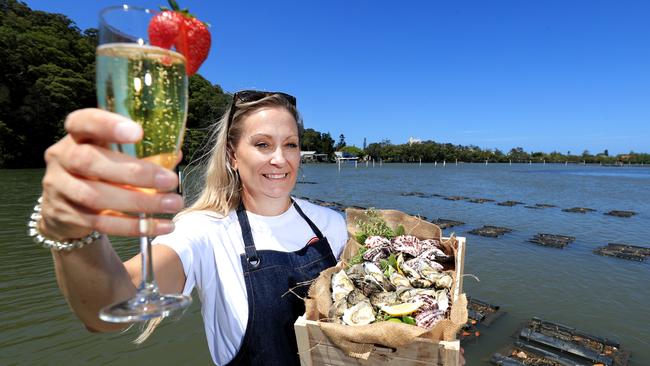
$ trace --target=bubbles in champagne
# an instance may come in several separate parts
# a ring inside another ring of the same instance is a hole
[[[97,73],[98,103],[101,108],[124,115],[142,125],[144,132],[143,140],[133,145],[122,145],[120,150],[140,158],[154,157],[147,159],[169,167],[175,165],[177,152],[182,141],[187,111],[187,80],[184,57],[176,52],[155,47],[116,43],[103,45],[97,49]]]

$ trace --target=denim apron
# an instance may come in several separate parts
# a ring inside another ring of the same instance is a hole
[[[269,250],[256,250],[249,222],[243,204],[236,210],[245,246],[245,253],[240,256],[247,291],[249,315],[245,334],[240,349],[234,358],[228,365],[299,365],[299,359],[293,324],[298,317],[305,313],[304,301],[297,296],[305,297],[309,286],[301,283],[315,279],[321,271],[337,264],[327,240],[316,226],[303,212],[293,199],[293,205],[298,213],[311,228],[316,236],[300,250],[292,252],[285,252]],[[293,288],[294,294],[288,291]]]

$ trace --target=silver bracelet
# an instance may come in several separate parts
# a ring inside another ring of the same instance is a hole
[[[38,223],[42,217],[41,210],[42,196],[40,196],[34,208],[28,223],[28,235],[33,238],[34,242],[46,248],[50,248],[59,251],[64,250],[69,251],[73,249],[80,248],[100,238],[103,235],[97,231],[93,231],[88,235],[82,238],[62,241],[57,241],[45,238],[38,230]]]

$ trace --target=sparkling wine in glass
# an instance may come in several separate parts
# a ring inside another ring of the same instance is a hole
[[[188,100],[188,81],[184,57],[179,52],[148,45],[147,26],[156,11],[123,5],[104,9],[100,14],[99,43],[96,53],[96,83],[98,104],[100,108],[123,115],[140,124],[144,131],[142,140],[134,144],[116,144],[111,148],[126,154],[155,163],[169,169],[175,166],[184,134]],[[142,262],[142,281],[137,290],[135,297],[103,308],[100,312],[100,319],[110,322],[132,322],[167,316],[174,311],[185,309],[191,302],[191,297],[180,294],[161,294],[154,279],[151,252],[151,237],[141,234],[140,243]],[[146,234],[154,223],[152,215],[139,213],[140,232]],[[152,189],[132,187],[145,192],[154,193]]]

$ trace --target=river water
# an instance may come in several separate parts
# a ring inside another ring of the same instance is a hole
[[[466,277],[463,290],[473,297],[499,305],[506,314],[489,327],[481,329],[482,336],[464,346],[468,365],[488,365],[489,356],[513,341],[511,337],[522,323],[534,316],[571,326],[598,335],[616,339],[632,353],[631,366],[650,365],[650,262],[636,262],[594,255],[592,250],[611,242],[650,246],[650,169],[645,168],[550,165],[449,164],[445,166],[429,164],[388,164],[355,168],[350,163],[339,171],[335,165],[304,165],[299,179],[317,184],[297,184],[294,195],[367,207],[390,208],[428,217],[459,220],[467,224],[443,231],[467,237],[465,272],[476,276],[478,280]],[[185,364],[208,364],[210,360],[201,322],[198,298],[182,318],[166,321],[143,346],[135,346],[130,343],[137,335],[137,328],[121,334],[90,335],[76,320],[58,291],[49,252],[35,246],[25,235],[25,222],[38,195],[42,170],[0,170],[0,291],[2,302],[0,317],[0,365],[89,364],[128,365],[154,362],[160,365]],[[402,195],[414,191],[430,194],[519,201],[531,206],[538,203],[557,205],[551,208],[532,209],[519,205],[513,207],[499,206],[492,201],[481,204]],[[528,243],[528,239],[539,232],[575,236],[576,240],[564,249],[547,248]],[[488,238],[471,235],[467,231],[485,225],[506,226],[514,231],[499,238]],[[137,251],[136,239],[118,239],[113,242],[119,254],[125,259]],[[610,210],[634,211],[639,213],[629,219],[603,215]],[[580,206],[597,210],[584,214],[563,212],[562,209]]]

